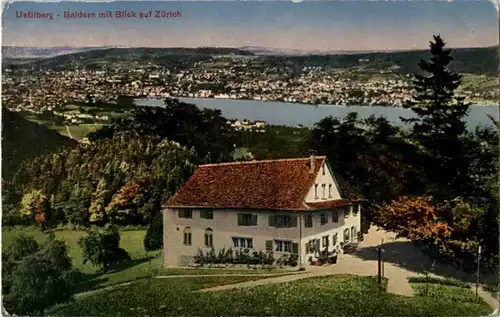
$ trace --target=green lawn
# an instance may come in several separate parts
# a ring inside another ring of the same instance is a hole
[[[93,266],[89,263],[83,264],[81,250],[78,244],[78,240],[87,234],[83,231],[57,230],[55,233],[56,239],[65,240],[69,254],[72,259],[73,265],[87,275],[87,281],[83,283],[77,288],[77,292],[85,292],[113,285],[146,278],[152,275],[184,275],[217,274],[238,274],[291,273],[293,270],[241,269],[211,269],[207,268],[191,269],[174,268],[170,269],[163,268],[162,255],[161,251],[146,252],[143,246],[143,242],[146,230],[122,230],[120,233],[121,238],[120,243],[121,247],[127,251],[133,260],[114,267],[109,272],[99,272],[97,268]],[[40,244],[47,238],[40,230],[34,227],[17,227],[13,229],[2,227],[2,246],[7,247],[12,241],[14,237],[23,234],[34,237]]]
[[[454,302],[465,303],[483,304],[484,302],[481,297],[475,295],[475,294],[469,286],[460,282],[452,283],[452,280],[438,279],[429,279],[429,283],[425,283],[425,279],[422,279],[417,282],[409,280],[414,292],[415,296],[429,298],[441,299]]]
[[[261,279],[263,277],[246,277],[236,276],[234,277],[215,277],[193,278],[151,279],[137,282],[131,285],[121,287],[100,293],[87,296],[78,299],[74,302],[56,309],[47,315],[52,316],[144,316],[149,315],[160,316],[159,312],[163,311],[165,316],[173,314],[181,315],[190,311],[189,305],[190,301],[183,301],[187,294],[187,300],[191,299],[190,292],[200,289],[229,284]],[[171,310],[171,307],[175,307],[175,311]]]
[[[55,234],[56,239],[65,240],[69,254],[73,261],[73,265],[84,273],[89,274],[96,273],[97,269],[89,263],[83,264],[83,261],[80,247],[78,245],[78,240],[87,234],[83,231],[57,230]],[[159,252],[146,252],[143,246],[143,242],[146,231],[144,230],[128,230],[120,232],[121,238],[120,245],[129,253],[133,260],[137,261],[149,257],[157,257]],[[34,237],[40,244],[47,238],[41,231],[34,227],[18,227],[11,229],[2,227],[2,247],[5,247],[9,245],[14,237],[23,234]]]
[[[476,297],[474,292],[470,288],[468,289],[462,287],[445,285],[431,284],[427,285],[424,283],[411,284],[414,290],[415,296],[421,296],[425,297],[446,299],[452,301],[466,303],[476,303],[484,301],[480,297]]]
[[[194,290],[210,286],[245,280],[248,278],[216,278],[149,280],[139,282],[110,291],[81,298],[70,304],[55,311],[49,315],[80,316],[210,316],[386,316],[484,316],[492,311],[486,303],[458,302],[448,299],[421,297],[408,298],[378,291],[376,277],[342,276],[331,276],[304,279],[294,282],[207,293],[193,293]]]
[[[102,124],[80,124],[78,125],[69,125],[68,127],[71,133],[71,137],[76,140],[80,140],[84,138],[88,133],[93,132],[97,130],[103,126]],[[61,134],[69,137],[66,126],[56,126],[53,128]]]

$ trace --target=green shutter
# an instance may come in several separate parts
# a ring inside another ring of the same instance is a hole
[[[271,227],[275,227],[276,225],[276,215],[270,215],[269,218],[269,226]]]
[[[200,218],[207,218],[207,215],[206,210],[200,210]]]
[[[209,240],[208,234],[206,234],[204,235],[205,239],[205,246],[209,246],[209,243],[208,238]]]
[[[183,210],[179,210],[178,212],[178,216],[179,218],[183,218],[187,217],[185,215],[185,210],[181,209]]]
[[[252,219],[251,217],[251,224],[252,226],[256,226],[257,224],[257,217],[259,216],[255,215],[251,215]]]
[[[266,250],[268,251],[272,251],[273,249],[273,241],[271,240],[266,240]]]
[[[291,223],[290,221],[291,227],[297,227],[297,216],[293,215],[295,216],[291,216]]]
[[[313,228],[313,219],[312,215],[306,215],[305,227],[311,228],[312,226]]]
[[[238,226],[243,226],[243,214],[238,214]]]
[[[297,254],[298,254],[298,243],[292,243],[292,253]]]
[[[316,239],[316,250],[320,251],[321,249],[321,244],[320,246],[321,241],[318,239]]]
[[[305,253],[308,254],[310,252],[309,247],[309,243],[305,243]]]
[[[332,222],[338,222],[338,212],[337,210],[333,210],[332,213]]]

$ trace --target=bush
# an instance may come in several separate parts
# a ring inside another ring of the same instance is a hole
[[[32,238],[18,238],[6,251],[7,256],[3,261],[4,276],[2,281],[6,307],[11,313],[20,314],[43,314],[44,310],[53,305],[71,300],[74,288],[81,280],[82,274],[77,270],[73,268],[64,241],[55,240],[52,234],[40,249]],[[19,249],[14,253],[12,248],[21,246],[24,245],[25,249]],[[35,252],[27,253],[34,250],[39,250]]]
[[[444,279],[445,278],[427,277],[423,276],[425,277],[412,277],[408,278],[408,282],[411,283],[425,283],[443,285],[451,286],[455,286],[469,289],[471,287],[467,283],[452,279],[448,278]]]
[[[84,264],[88,261],[96,266],[100,266],[106,271],[111,265],[130,260],[130,257],[126,251],[119,247],[120,237],[118,230],[114,227],[109,225],[104,228],[90,230],[88,236],[80,239],[78,243],[82,249]]]
[[[228,249],[222,248],[217,253],[213,247],[211,249],[205,252],[199,248],[197,253],[194,258],[194,262],[201,265],[210,264],[233,264],[256,265],[272,265],[274,262],[273,252],[271,251],[266,252],[260,251],[254,251],[251,253],[249,249],[239,250],[234,250],[231,248]]]
[[[25,315],[32,314],[43,315],[45,309],[56,304],[67,302],[72,299],[72,286],[64,277],[64,272],[53,266],[53,263],[46,258],[45,258],[41,252],[25,257],[14,270],[12,274],[12,284],[9,294],[6,295],[6,309],[12,313]]]
[[[9,246],[4,253],[10,260],[17,261],[21,260],[24,257],[36,253],[39,249],[39,245],[33,237],[22,234],[13,239],[12,243]]]
[[[2,225],[10,227],[20,225],[26,225],[30,224],[30,220],[25,218],[21,216],[21,214],[17,208],[11,205],[6,205],[8,206],[3,207],[2,216]]]
[[[287,266],[294,267],[298,265],[298,255],[296,254],[284,254],[276,261],[276,265],[281,266]]]
[[[12,274],[15,269],[22,259],[27,256],[32,255],[39,250],[39,245],[33,237],[24,235],[19,236],[14,238],[13,242],[9,246],[2,254],[2,285],[3,293],[5,294],[9,293],[12,283]]]
[[[144,239],[144,247],[146,251],[160,250],[163,246],[163,222],[162,213],[158,213],[153,219],[147,230],[146,235]]]

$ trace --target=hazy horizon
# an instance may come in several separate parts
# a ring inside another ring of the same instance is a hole
[[[302,50],[290,48],[286,48],[266,47],[256,45],[236,46],[194,46],[190,47],[182,46],[159,46],[155,47],[147,46],[137,46],[115,45],[94,45],[72,46],[67,45],[61,46],[47,46],[43,47],[39,46],[30,46],[8,45],[2,45],[2,47],[15,47],[28,48],[47,49],[70,48],[101,48],[105,47],[116,48],[157,48],[161,49],[184,48],[192,49],[201,48],[229,48],[238,49],[253,48],[257,49],[259,48],[272,50],[293,51],[303,52],[312,51],[321,51],[312,49],[310,50]],[[428,48],[424,48],[394,49],[395,50],[383,49],[361,50],[325,50],[325,52],[351,52],[374,51],[399,51],[428,50]],[[498,46],[500,45],[498,44],[494,45],[480,46],[473,46],[455,47],[447,45],[448,48],[453,49],[463,49],[486,48]]]
[[[489,1],[456,0],[452,2],[437,1],[389,2],[359,1],[304,1],[297,3],[286,1],[226,1],[222,2],[192,1],[154,2],[129,1],[96,3],[92,2],[13,2],[4,6],[3,19],[2,46],[15,46],[45,48],[68,47],[92,47],[107,46],[163,48],[228,47],[239,48],[247,46],[282,50],[315,51],[400,51],[427,49],[433,34],[441,34],[451,49],[498,46],[498,14],[493,3]],[[62,19],[63,12],[98,12],[122,10],[140,12],[160,10],[181,12],[181,18],[160,19]],[[54,14],[54,20],[16,18],[16,12],[42,12]]]

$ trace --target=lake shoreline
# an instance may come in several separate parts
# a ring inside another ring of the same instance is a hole
[[[316,123],[325,118],[330,116],[338,118],[342,118],[350,112],[357,112],[360,119],[365,119],[373,115],[377,117],[383,116],[389,121],[399,126],[409,127],[402,122],[401,117],[406,118],[410,118],[415,116],[412,110],[402,107],[380,106],[349,106],[327,105],[312,106],[307,104],[280,102],[270,101],[221,99],[209,98],[190,98],[178,97],[173,99],[177,99],[182,102],[194,104],[200,108],[217,109],[221,110],[223,116],[229,119],[245,119],[251,121],[263,120],[272,125],[313,127]],[[471,106],[467,121],[468,130],[473,131],[476,126],[492,126],[492,122],[488,117],[489,114],[495,118],[499,118],[499,106],[485,105],[483,106]],[[135,98],[134,104],[140,106],[150,106],[163,107],[165,98]]]
[[[321,103],[317,104],[311,103],[297,102],[277,100],[269,100],[247,99],[243,98],[235,99],[227,98],[193,97],[181,97],[177,96],[161,97],[134,97],[130,97],[135,100],[156,100],[175,99],[204,100],[208,100],[239,101],[252,101],[266,103],[287,103],[296,105],[300,105],[314,107],[340,107],[344,108],[355,107],[378,107],[397,108],[406,109],[402,106],[395,106],[379,104],[361,105],[353,104],[345,105],[327,104]],[[481,101],[481,103],[474,103],[470,101],[465,100],[465,102],[470,102],[472,107],[481,107],[500,106],[498,101],[488,100]]]

